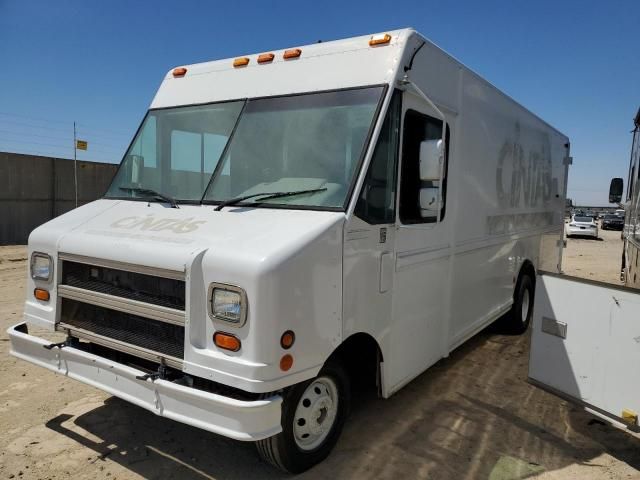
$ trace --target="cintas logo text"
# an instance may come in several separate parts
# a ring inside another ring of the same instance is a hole
[[[153,214],[142,216],[131,216],[122,218],[109,225],[113,228],[119,228],[131,230],[136,229],[153,232],[166,231],[171,231],[179,234],[192,232],[198,229],[200,225],[207,222],[203,220],[196,220],[192,217],[183,219],[161,218],[156,218]]]

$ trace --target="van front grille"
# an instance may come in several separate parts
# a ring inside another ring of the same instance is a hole
[[[89,304],[62,297],[61,306],[60,328],[68,327],[82,330],[109,339],[160,354],[159,356],[167,356],[182,360],[184,356],[184,326],[150,319]]]
[[[61,284],[127,299],[179,310],[185,310],[185,282],[180,280],[133,272],[106,267],[65,260],[62,266],[62,279]]]

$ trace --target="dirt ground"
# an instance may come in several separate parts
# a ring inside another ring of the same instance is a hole
[[[622,248],[621,232],[609,230],[605,231],[600,229],[598,239],[574,237],[567,239],[567,246],[563,254],[563,271],[567,274],[594,280],[620,284],[620,275]]]
[[[640,479],[640,440],[603,423],[581,410],[527,383],[528,338],[498,335],[489,328],[427,371],[389,400],[379,400],[371,393],[361,392],[355,399],[353,411],[338,446],[327,460],[300,477],[311,479],[370,478],[485,479],[489,480],[538,479]],[[95,389],[10,357],[8,338],[0,333],[0,478],[57,479],[265,479],[286,477],[260,461],[252,445],[230,440],[159,417]],[[602,241],[569,239],[565,259],[565,272],[617,283],[621,243],[618,232],[601,232]],[[0,331],[21,320],[27,262],[25,247],[0,247]]]

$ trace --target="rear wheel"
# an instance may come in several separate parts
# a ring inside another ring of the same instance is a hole
[[[501,330],[509,334],[523,334],[528,328],[532,318],[534,295],[535,291],[532,277],[524,272],[519,278],[514,291],[514,302],[510,310],[500,321]]]
[[[349,382],[346,373],[338,363],[328,363],[316,378],[289,388],[284,394],[282,410],[282,433],[257,442],[257,449],[262,458],[276,467],[290,473],[300,473],[310,468],[327,457],[338,440],[348,412],[350,400]]]

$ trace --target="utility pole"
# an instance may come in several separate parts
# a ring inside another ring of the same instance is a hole
[[[74,120],[73,127],[74,157],[74,179],[75,201],[75,207],[78,208],[78,190],[77,167],[77,150],[76,127],[76,123]]]

